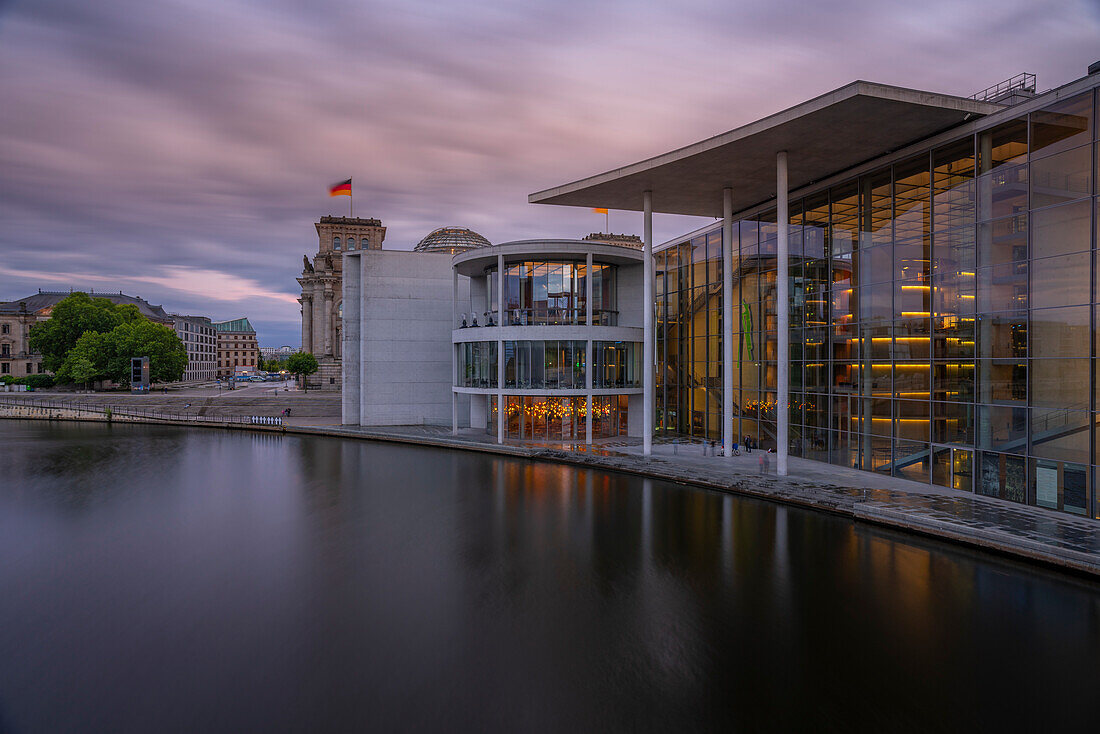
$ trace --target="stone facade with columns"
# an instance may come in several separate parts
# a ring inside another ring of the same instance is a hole
[[[311,258],[304,255],[302,275],[297,279],[303,291],[299,300],[302,306],[302,350],[313,354],[318,359],[319,371],[310,377],[309,386],[323,390],[340,390],[341,384],[343,281],[343,252],[363,250],[381,250],[387,230],[379,219],[324,216],[314,225],[319,239],[318,252]]]

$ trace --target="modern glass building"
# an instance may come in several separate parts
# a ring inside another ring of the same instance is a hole
[[[1096,334],[1100,318],[1097,261],[1098,195],[1097,73],[1043,94],[1018,87],[994,101],[950,97],[859,82],[717,138],[602,175],[532,195],[533,202],[645,210],[721,216],[721,221],[664,244],[645,243],[653,258],[653,432],[721,439],[726,446],[746,436],[786,454],[1099,518],[1100,413]]]
[[[454,375],[455,431],[459,425],[459,397],[469,399],[469,425],[497,435],[498,439],[591,443],[593,439],[639,434],[642,391],[641,297],[642,253],[635,249],[591,241],[539,240],[508,243],[458,254],[453,261],[455,284]],[[468,292],[468,302],[458,296]]]

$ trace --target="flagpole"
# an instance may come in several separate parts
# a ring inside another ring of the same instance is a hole
[[[353,186],[349,184],[349,218],[353,218]]]

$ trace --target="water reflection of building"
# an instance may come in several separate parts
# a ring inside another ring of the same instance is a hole
[[[1092,344],[1100,298],[1095,276],[1097,127],[1095,110],[1099,73],[1043,94],[1021,88],[995,98],[961,98],[858,82],[729,133],[585,180],[530,195],[534,203],[640,210],[649,224],[653,211],[719,217],[721,221],[663,244],[645,243],[654,256],[656,316],[652,340],[657,370],[646,389],[655,406],[655,420],[645,431],[722,439],[726,448],[743,435],[788,454],[1097,517],[1098,377]]]

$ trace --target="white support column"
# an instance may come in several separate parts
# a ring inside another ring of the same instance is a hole
[[[734,314],[732,293],[733,289],[732,224],[732,188],[725,188],[723,192],[723,252],[722,256],[723,270],[723,324],[722,329],[723,351],[722,437],[724,455],[730,458],[733,454],[733,379],[734,375],[733,354],[733,326]]]
[[[497,428],[497,442],[502,445],[504,441],[504,391],[505,379],[503,339],[497,338]],[[503,255],[498,255],[497,259],[498,275],[497,291],[498,301],[498,327],[502,330],[497,332],[502,334],[503,320],[503,285],[504,259]]]
[[[504,311],[503,295],[504,291],[503,285],[504,269],[504,259],[503,255],[498,255],[498,263],[497,296],[497,325],[502,328],[505,323],[503,319]],[[499,356],[502,361],[504,356],[501,352]],[[503,382],[500,386],[503,387]]]
[[[776,300],[778,348],[777,361],[777,475],[787,476],[789,404],[789,363],[790,359],[789,336],[789,222],[787,152],[782,151],[777,154],[777,210],[778,238],[777,259],[778,263]]]
[[[452,343],[451,354],[452,352],[452,374],[451,378],[452,390],[452,435],[458,435],[458,395],[453,386],[457,385],[458,365],[458,345]]]
[[[650,456],[652,452],[652,438],[655,403],[655,383],[654,378],[655,362],[654,315],[654,272],[652,230],[652,191],[645,191],[643,195],[644,240],[643,327],[644,361],[643,366],[643,456]]]
[[[592,338],[587,338],[586,343],[586,372],[585,383],[587,407],[586,414],[586,445],[592,445],[592,430],[594,402],[593,390],[594,364],[593,360],[594,354]],[[586,254],[586,289],[585,293],[586,303],[585,323],[589,328],[593,326],[593,261],[592,252]]]
[[[344,257],[343,297],[344,301],[342,337],[343,341],[341,371],[342,369],[342,423],[346,425],[359,425],[361,393],[360,377],[361,343],[361,271],[358,253],[346,253]]]

